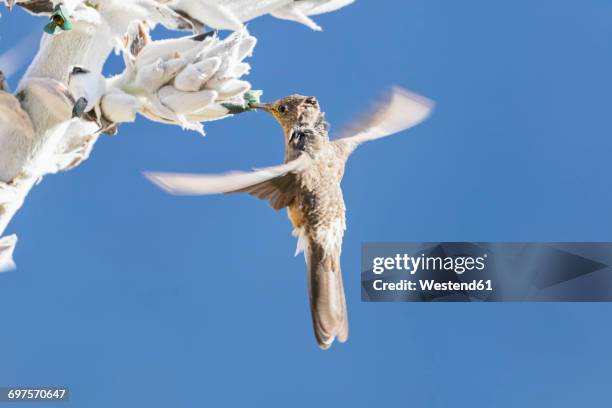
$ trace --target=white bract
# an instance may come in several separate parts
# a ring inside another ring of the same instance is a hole
[[[256,41],[245,29],[221,39],[214,33],[203,34],[175,39],[153,41],[147,44],[135,55],[126,51],[126,69],[121,75],[108,79],[107,86],[110,92],[102,98],[102,113],[115,122],[130,121],[135,117],[118,118],[128,109],[132,113],[138,112],[150,119],[158,122],[175,124],[204,134],[201,122],[223,118],[230,113],[220,104],[225,103],[245,105],[243,94],[251,89],[250,83],[240,79],[251,67],[243,60],[252,54]],[[109,97],[116,98],[115,103],[110,103]]]
[[[169,6],[188,19],[196,26],[206,26],[218,29],[241,30],[244,23],[262,15],[269,14],[278,18],[295,21],[306,25],[315,30],[322,30],[309,16],[333,11],[351,3],[355,0],[261,0],[257,1],[249,0],[169,0]]]

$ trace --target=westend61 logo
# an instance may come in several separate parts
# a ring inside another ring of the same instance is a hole
[[[426,256],[424,253],[419,256],[411,256],[407,254],[397,254],[393,257],[374,257],[372,263],[372,272],[378,276],[386,271],[395,270],[408,272],[413,275],[420,271],[452,271],[459,275],[472,270],[483,271],[486,267],[487,254],[478,257],[468,256],[448,256],[444,257],[438,256]]]
[[[444,302],[499,301],[612,301],[612,243],[540,243],[434,242],[367,242],[362,244],[361,259],[361,299],[367,302],[419,302],[440,301]]]
[[[371,256],[370,270],[374,277],[368,281],[368,285],[374,292],[387,291],[430,292],[442,292],[449,293],[456,292],[493,291],[493,283],[491,279],[473,278],[469,280],[458,279],[465,273],[472,271],[481,272],[486,269],[487,254],[469,256],[464,253],[438,255],[422,253],[416,256],[405,253],[395,253],[395,256]],[[412,279],[413,275],[419,273],[418,278]],[[454,275],[454,278],[448,274]]]

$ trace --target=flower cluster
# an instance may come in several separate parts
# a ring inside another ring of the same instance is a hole
[[[220,39],[214,32],[175,39],[169,39],[149,42],[134,54],[126,49],[126,70],[121,75],[108,80],[108,90],[101,100],[102,113],[112,122],[124,122],[133,120],[136,111],[155,121],[174,124],[203,133],[202,122],[220,119],[228,115],[231,111],[224,105],[245,106],[253,96],[250,83],[241,79],[250,69],[250,65],[243,60],[252,54],[256,41],[245,29],[231,34],[226,39]]]

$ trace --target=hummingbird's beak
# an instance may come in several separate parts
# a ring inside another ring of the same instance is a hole
[[[269,112],[270,112],[271,109],[270,104],[264,104],[257,103],[249,105],[253,108],[263,110]]]
[[[257,103],[251,104],[250,107],[256,109],[265,111],[272,115],[276,121],[279,121],[279,114],[276,108],[277,104],[277,102],[273,102],[271,103],[263,104]]]

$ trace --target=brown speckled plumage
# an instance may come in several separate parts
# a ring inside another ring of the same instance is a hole
[[[325,349],[329,347],[335,338],[344,343],[348,337],[348,320],[340,264],[340,258],[343,234],[346,227],[345,214],[345,205],[340,184],[348,154],[336,143],[329,141],[328,126],[315,98],[296,95],[292,95],[270,105],[268,109],[277,119],[283,128],[285,136],[286,152],[285,163],[293,160],[306,152],[314,161],[307,169],[299,173],[291,173],[285,176],[292,178],[291,198],[287,198],[290,219],[296,231],[305,242],[305,255],[308,268],[308,277],[311,311],[316,339],[320,347]]]
[[[340,184],[343,176],[346,162],[350,154],[360,143],[389,135],[416,125],[426,118],[433,106],[429,100],[395,87],[391,93],[389,100],[382,104],[343,137],[331,141],[328,134],[328,126],[316,98],[297,95],[291,95],[273,103],[253,106],[272,114],[284,129],[285,151],[285,163],[247,173],[229,173],[221,176],[163,173],[146,173],[150,180],[171,193],[180,194],[201,194],[245,192],[270,202],[271,206],[276,209],[286,208],[298,240],[298,250],[304,250],[308,269],[308,281],[312,319],[316,340],[321,348],[327,349],[336,338],[343,343],[348,338],[348,322],[340,262],[343,235],[346,227],[345,214],[345,205]]]

